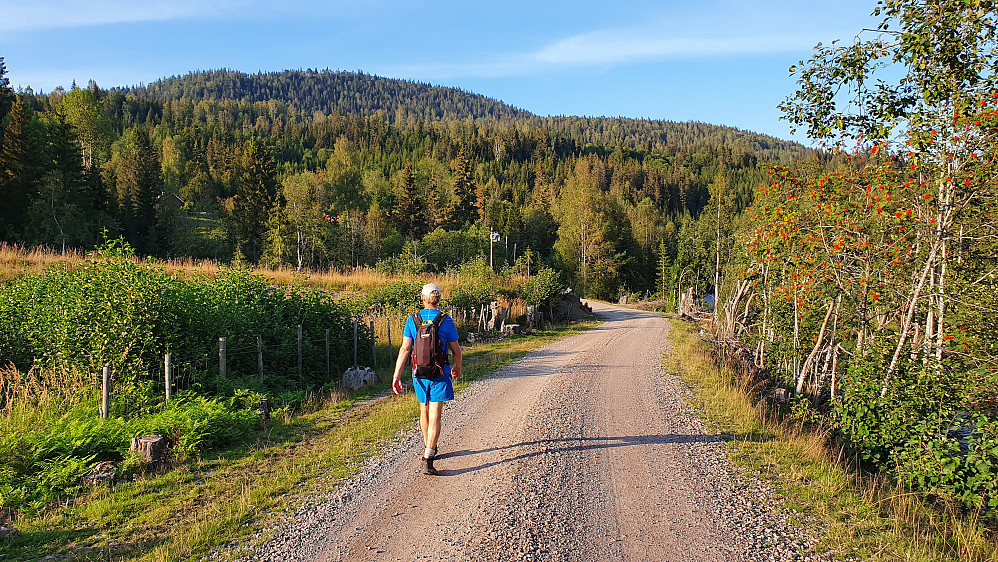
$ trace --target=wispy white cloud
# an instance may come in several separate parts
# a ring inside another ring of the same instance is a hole
[[[277,17],[291,17],[300,18],[302,13],[307,13],[318,19],[340,14],[349,6],[361,8],[371,4],[373,0],[329,0],[317,5],[309,0],[75,0],[0,0],[0,32],[16,32],[138,22],[170,21],[195,18],[242,19],[265,19]]]
[[[529,57],[541,63],[560,65],[589,65],[624,64],[648,59],[681,58],[783,52],[811,48],[813,40],[803,36],[781,35],[722,37],[699,36],[692,37],[671,35],[666,32],[661,34],[620,30],[616,31],[603,31],[573,36],[545,46]]]
[[[236,12],[238,8],[254,3],[250,0],[98,0],[83,2],[76,0],[0,0],[0,31],[13,32],[149,21],[163,21]]]
[[[388,75],[421,76],[436,79],[450,79],[463,77],[496,78],[530,75],[564,68],[593,66],[602,68],[660,60],[675,60],[708,57],[721,57],[809,50],[815,43],[815,36],[799,35],[753,35],[733,36],[725,32],[716,37],[706,33],[683,35],[668,30],[632,29],[604,30],[572,36],[543,45],[532,51],[494,55],[481,60],[466,63],[454,62],[407,65],[392,65],[381,70]]]

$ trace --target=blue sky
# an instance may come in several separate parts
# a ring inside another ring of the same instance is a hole
[[[851,0],[547,1],[465,2],[410,0],[329,0],[323,3],[300,0],[0,0],[0,56],[4,57],[12,85],[46,91],[93,79],[102,87],[134,85],[195,70],[226,68],[248,72],[306,68],[351,70],[460,88],[494,98],[540,115],[620,116],[722,124],[791,139],[776,105],[795,89],[787,68],[808,56],[815,43],[850,39],[864,27],[870,27],[875,0]]]

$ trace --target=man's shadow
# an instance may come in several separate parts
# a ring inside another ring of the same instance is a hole
[[[542,448],[523,452],[513,456],[475,466],[461,468],[440,470],[440,475],[458,475],[490,468],[504,463],[536,457],[542,454],[612,449],[624,447],[671,444],[717,443],[727,441],[722,436],[700,434],[696,435],[678,434],[668,434],[664,435],[655,435],[545,439],[475,450],[466,449],[439,454],[436,459],[455,458],[522,448],[528,449],[538,445]]]

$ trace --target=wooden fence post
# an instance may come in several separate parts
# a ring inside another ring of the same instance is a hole
[[[303,335],[302,326],[298,324],[298,375],[300,383],[303,379]]]
[[[258,368],[259,376],[262,380],[264,376],[263,350],[262,335],[258,335],[257,340],[258,362]]]
[[[227,364],[226,355],[226,337],[219,337],[219,373],[220,377],[224,378],[227,376],[226,369]]]
[[[110,366],[104,366],[102,372],[102,405],[100,411],[100,417],[106,419],[109,415],[110,391]]]
[[[354,368],[357,369],[358,367],[358,321],[354,319],[353,324],[353,329],[354,357]]]
[[[325,347],[326,369],[326,381],[332,380],[330,378],[330,329],[326,327],[325,332]]]
[[[164,360],[165,400],[168,404],[172,396],[172,385],[173,381],[172,368],[172,355],[166,352]]]
[[[370,320],[370,329],[372,349],[372,369],[376,369],[376,365],[377,361],[376,356],[376,341],[374,332],[375,326],[374,320]]]
[[[390,318],[386,316],[386,325],[387,333],[388,349],[389,365],[393,364],[392,352],[391,333],[390,322]]]

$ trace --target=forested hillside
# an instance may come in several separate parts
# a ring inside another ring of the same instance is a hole
[[[395,120],[406,121],[411,115],[414,120],[448,120],[489,117],[498,120],[529,118],[530,113],[512,107],[495,100],[454,88],[433,87],[424,83],[379,77],[359,72],[329,71],[291,71],[251,74],[226,70],[217,70],[170,77],[145,86],[120,90],[142,100],[150,99],[165,102],[171,100],[229,100],[249,103],[279,101],[305,114],[316,112],[365,115],[383,111]]]
[[[722,181],[733,206],[744,208],[764,176],[760,162],[827,157],[798,145],[729,128],[702,124],[607,118],[539,117],[460,90],[349,73],[301,71],[251,75],[219,70],[167,79],[142,88],[102,90],[95,84],[44,94],[6,92],[2,157],[7,172],[0,188],[8,202],[0,227],[4,241],[88,248],[104,237],[124,236],[140,253],[157,256],[186,256],[321,269],[365,266],[444,271],[478,255],[491,254],[497,268],[516,266],[526,274],[544,265],[556,268],[582,293],[615,299],[621,291],[649,291],[676,284],[684,267],[696,270],[686,278],[706,286],[701,266],[713,257],[709,236],[695,234],[693,220],[709,202],[709,185]],[[489,244],[489,230],[498,233],[498,244]]]

